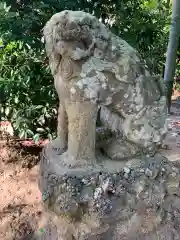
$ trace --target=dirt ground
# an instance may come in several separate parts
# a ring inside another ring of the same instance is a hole
[[[25,240],[32,239],[35,230],[40,233],[43,232],[42,212],[41,195],[37,185],[38,167],[38,156],[42,148],[37,146],[27,146],[27,142],[15,141],[14,143],[10,142],[8,143],[3,140],[0,140],[0,240]],[[180,161],[180,105],[174,103],[172,109],[173,114],[168,117],[169,133],[164,143],[169,146],[162,150],[163,155],[166,155],[171,161]]]
[[[26,153],[27,149],[22,147],[20,143],[12,145],[12,143],[6,144],[1,140],[0,159],[0,240],[20,240],[31,239],[33,232],[36,227],[41,216],[42,207],[41,204],[41,196],[37,184],[38,164],[38,154],[41,148],[36,148]]]

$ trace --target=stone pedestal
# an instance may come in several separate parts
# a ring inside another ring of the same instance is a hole
[[[44,209],[48,214],[50,223],[49,228],[53,228],[54,233],[52,236],[52,230],[47,230],[41,235],[41,239],[74,240],[91,240],[100,239],[104,240],[141,239],[179,239],[180,207],[180,198],[179,182],[180,178],[179,169],[161,155],[157,155],[151,158],[137,159],[132,159],[131,161],[117,162],[104,159],[98,162],[94,165],[87,165],[81,168],[73,168],[63,167],[60,162],[60,156],[55,154],[46,147],[41,154],[39,182],[39,187],[42,193],[42,197],[44,204]]]

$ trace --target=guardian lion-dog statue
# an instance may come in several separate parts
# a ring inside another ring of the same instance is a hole
[[[90,164],[96,161],[96,150],[98,146],[107,157],[113,160],[118,160],[134,156],[141,152],[155,152],[161,145],[167,132],[166,119],[166,111],[167,113],[165,88],[162,79],[158,76],[151,76],[145,63],[140,57],[136,50],[130,46],[127,42],[114,35],[95,17],[87,13],[80,11],[63,11],[52,16],[44,28],[44,35],[46,47],[46,51],[49,58],[50,66],[54,79],[55,86],[59,99],[58,124],[58,137],[51,142],[50,146],[57,154],[61,155],[63,165],[75,167],[85,164]],[[96,128],[97,122],[97,116],[99,116],[101,124],[108,133],[99,146]]]

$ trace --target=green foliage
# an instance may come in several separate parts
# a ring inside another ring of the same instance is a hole
[[[165,59],[165,54],[167,46],[171,10],[166,8],[165,3],[167,1],[159,0],[161,1],[153,0],[144,0],[132,1],[126,0],[128,1],[122,1],[116,6],[114,14],[114,23],[112,27],[116,30],[114,31],[123,38],[133,46],[141,53],[142,57],[146,59],[153,73],[163,73],[163,67]]]
[[[176,67],[176,79],[180,84],[180,38],[179,40],[179,48],[177,54],[177,59],[176,64],[177,62]]]
[[[180,92],[180,41],[179,44],[179,50],[177,54],[177,60],[176,71],[175,86],[176,90]]]
[[[162,74],[167,44],[171,10],[170,1],[166,0],[82,0],[75,1],[73,0],[21,0],[17,1],[13,0],[4,0],[0,5],[0,30],[2,42],[0,42],[0,101],[1,115],[3,119],[10,119],[18,135],[25,138],[33,136],[36,141],[40,137],[44,136],[54,137],[56,125],[57,106],[58,102],[53,84],[53,80],[48,66],[48,62],[44,51],[44,47],[41,41],[43,27],[47,20],[55,13],[65,9],[78,10],[82,10],[94,14],[111,28],[113,32],[119,35],[132,45],[137,48],[145,59],[147,59],[152,71]],[[53,136],[49,135],[53,132]]]
[[[49,135],[55,125],[56,107],[56,96],[55,94],[51,75],[45,61],[44,54],[42,51],[35,51],[29,46],[20,41],[11,41],[0,52],[0,70],[1,74],[0,81],[0,87],[3,89],[4,97],[1,102],[1,116],[5,119],[11,119],[14,128],[18,135],[24,138],[31,137],[38,133],[42,136]]]
[[[25,9],[23,9],[23,5],[15,9],[17,11],[12,11],[13,8],[7,7],[7,4],[1,4],[0,9],[0,24],[2,43],[5,46],[0,49],[0,73],[1,105],[1,120],[10,119],[17,135],[22,138],[34,137],[34,140],[38,140],[38,137],[47,137],[51,138],[54,135],[56,127],[57,103],[57,97],[54,90],[53,81],[48,64],[44,49],[41,42],[41,29],[45,20],[40,21],[41,15],[36,18],[35,13],[39,9],[32,9],[33,5],[31,6],[27,5]]]

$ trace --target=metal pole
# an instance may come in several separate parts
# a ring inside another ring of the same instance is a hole
[[[168,47],[167,52],[164,77],[165,84],[167,88],[167,110],[169,114],[170,112],[171,104],[171,100],[173,85],[175,72],[176,64],[176,58],[178,46],[179,39],[180,33],[180,0],[174,0],[173,3],[172,15],[171,26],[170,30]]]

